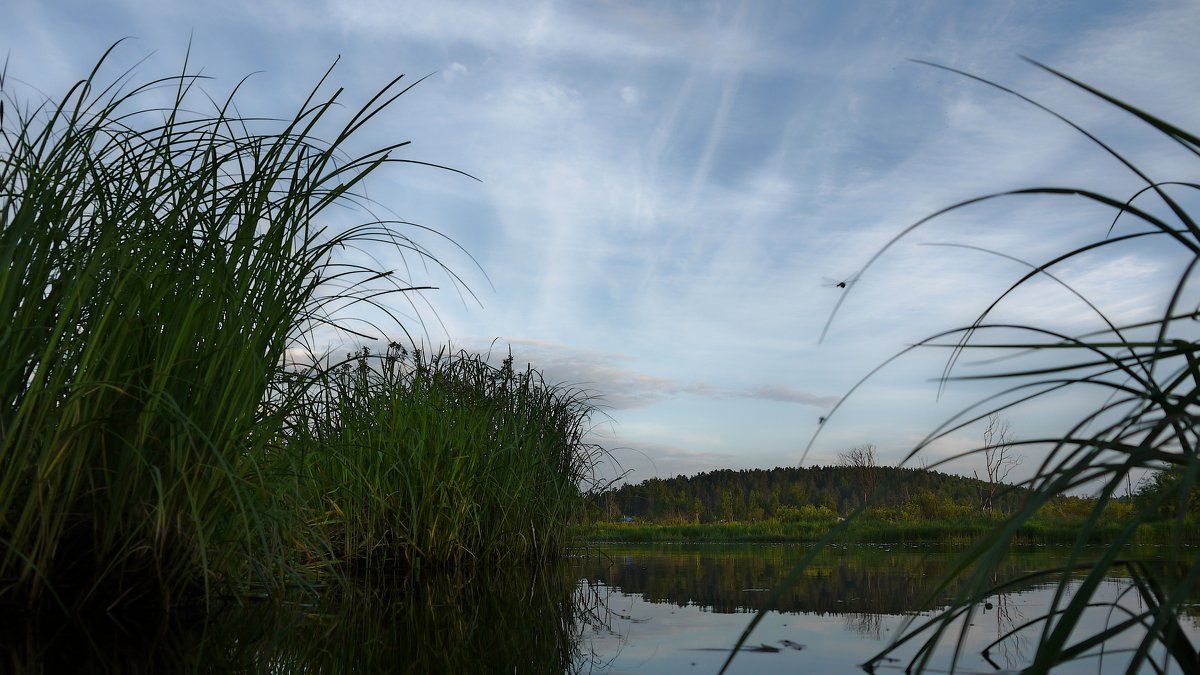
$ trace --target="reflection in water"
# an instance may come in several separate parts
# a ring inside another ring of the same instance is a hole
[[[225,605],[205,619],[178,617],[169,622],[119,623],[103,619],[82,623],[51,619],[18,623],[6,632],[0,650],[0,672],[224,673],[412,673],[459,672],[564,673],[574,669],[582,643],[575,629],[584,615],[597,613],[596,600],[580,596],[571,569],[562,566],[538,572],[509,568],[498,574],[457,577],[433,574],[386,592],[354,592],[319,600],[299,598],[283,604]]]
[[[847,629],[863,637],[868,637],[877,640],[881,638],[882,634],[882,620],[883,614],[856,612],[850,612],[843,615],[843,622]]]
[[[315,599],[299,597],[283,604],[224,605],[208,616],[179,614],[173,620],[66,622],[51,618],[0,625],[0,672],[237,673],[312,673],[469,672],[544,673],[604,672],[681,673],[716,672],[747,623],[771,590],[809,549],[798,546],[718,546],[591,549],[568,558],[562,565],[538,571],[516,568],[471,576],[429,575],[382,592],[359,591]],[[777,612],[769,612],[733,664],[733,672],[852,672],[887,643],[905,617],[926,617],[945,597],[927,603],[922,591],[942,574],[952,554],[936,548],[856,547],[827,550],[814,562],[803,581],[782,595]],[[1029,632],[1012,632],[1043,611],[1051,591],[1030,584],[993,599],[974,615],[967,650],[975,657],[959,672],[994,672],[995,668],[1019,669],[1032,659]],[[1013,556],[996,579],[1054,565],[1062,553],[1048,548]],[[1104,661],[1084,661],[1079,672],[1120,672],[1119,644],[1110,644]],[[1112,577],[1107,588],[1114,600],[1136,608],[1138,597],[1127,578]],[[1100,613],[1086,629],[1097,630],[1113,616]],[[1187,621],[1189,635],[1197,633],[1194,621]]]
[[[612,672],[715,672],[767,594],[809,549],[800,546],[609,548],[607,556],[590,557],[584,567],[591,585],[619,590],[613,597],[630,604],[630,614],[639,618],[642,625],[617,626],[613,632],[625,636],[607,661]],[[750,653],[737,655],[731,671],[862,672],[857,666],[877,654],[908,620],[925,621],[959,589],[951,585],[931,600],[923,594],[955,558],[954,550],[892,546],[839,548],[823,552],[808,569],[805,577],[781,597],[777,611],[768,613],[748,641]],[[1009,587],[1012,591],[994,596],[972,616],[956,672],[1016,671],[1031,664],[1032,648],[1041,625],[1029,621],[1046,613],[1055,590],[1050,584],[1032,579]],[[1093,657],[1057,669],[1055,673],[1123,673],[1128,649],[1135,647],[1139,635],[1123,635],[1092,651]],[[1066,550],[1040,547],[1014,553],[991,579],[994,584],[1022,576],[1026,571],[1060,566]],[[1098,598],[1120,607],[1139,610],[1139,597],[1130,578],[1113,575]],[[1080,630],[1093,634],[1124,618],[1122,612],[1102,606],[1084,613]],[[958,633],[955,627],[939,645],[930,671],[944,671],[950,664]],[[877,670],[901,672],[919,645],[914,643],[896,653],[900,659],[884,662]],[[1190,640],[1200,636],[1194,617],[1184,622]]]
[[[1022,610],[1022,606],[1013,598],[1014,594],[1004,593],[996,595],[981,611],[982,615],[977,623],[988,623],[987,637],[993,637],[997,641],[995,647],[984,652],[984,658],[998,669],[1014,669],[1018,666],[1030,662],[1032,656],[1029,651],[1029,635],[1025,632],[1016,632],[1019,627],[1025,625],[1029,619]]]
[[[621,550],[588,558],[583,568],[587,578],[643,597],[650,602],[702,606],[721,613],[752,612],[758,609],[766,593],[775,588],[809,549],[802,546],[708,546],[663,547]],[[848,615],[901,614],[930,608],[926,596],[931,581],[941,578],[952,559],[954,552],[930,546],[854,546],[827,549],[808,567],[804,579],[779,597],[776,607],[779,612]],[[1010,559],[999,571],[1002,576],[1011,577],[1035,564],[1051,565],[1055,557],[1046,553],[1046,549],[1037,549],[1028,555]]]

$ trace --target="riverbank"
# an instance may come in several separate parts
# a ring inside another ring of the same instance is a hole
[[[814,543],[822,539],[838,522],[826,521],[693,523],[597,522],[574,526],[571,531],[572,540],[597,543]],[[845,543],[923,543],[968,544],[994,531],[999,519],[980,516],[953,520],[897,521],[861,519],[850,525],[839,540]],[[1180,542],[1184,545],[1200,545],[1200,522],[1190,519],[1180,522],[1153,522],[1140,524],[1132,542],[1139,545],[1154,545]],[[1066,544],[1075,542],[1081,530],[1082,522],[1041,520],[1034,519],[1021,524],[1012,542],[1018,544]],[[1099,545],[1110,543],[1126,524],[1115,521],[1089,527],[1087,543]]]

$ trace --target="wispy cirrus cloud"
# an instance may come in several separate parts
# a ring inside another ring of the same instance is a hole
[[[354,3],[328,2],[321,13],[309,13],[310,19],[321,16],[348,31],[428,42],[443,45],[464,44],[491,52],[517,51],[521,57],[566,58],[585,60],[692,63],[698,61],[711,62],[719,67],[778,66],[778,54],[764,49],[736,19],[744,13],[745,1],[732,8],[716,5],[697,12],[672,12],[635,3],[615,2],[596,4],[556,3],[521,1],[496,4],[474,0],[398,10],[394,4],[381,0]]]

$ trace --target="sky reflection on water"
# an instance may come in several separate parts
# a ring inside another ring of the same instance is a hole
[[[608,612],[582,629],[580,672],[627,673],[717,673],[735,641],[767,594],[760,590],[773,586],[788,560],[803,554],[801,547],[758,548],[764,560],[747,549],[660,549],[624,550],[607,561],[597,558],[580,590],[601,599]],[[858,666],[885,648],[907,616],[930,616],[915,605],[906,611],[877,611],[889,598],[861,593],[871,587],[886,595],[907,572],[927,575],[951,553],[931,548],[883,550],[864,547],[817,561],[816,567],[833,573],[816,572],[802,582],[808,592],[793,596],[787,611],[768,613],[747,642],[751,650],[737,655],[729,672],[862,673]],[[991,648],[991,664],[981,651],[999,636],[1044,613],[1053,596],[1054,588],[1041,584],[995,598],[975,616],[954,673],[996,673],[997,668],[1016,671],[1030,664],[1039,626],[1033,626]],[[1056,669],[1055,673],[1123,673],[1129,658],[1119,650],[1135,648],[1138,636],[1130,635],[1106,643],[1105,654]],[[693,599],[683,600],[678,576],[669,584],[659,574],[677,575],[680,567],[691,566],[700,573],[693,578],[736,578],[742,603],[730,607],[730,588],[692,586]],[[1127,578],[1111,577],[1098,596],[1137,610],[1139,601]],[[1009,571],[1044,567],[1057,553],[1052,550],[1032,550],[1015,557]],[[1085,613],[1078,635],[1100,631],[1107,622],[1119,620],[1106,608]],[[944,638],[931,672],[947,672],[957,629]],[[1182,624],[1193,642],[1200,635],[1195,618],[1185,617]],[[903,672],[906,660],[883,665],[881,672]],[[915,652],[914,645],[901,651],[906,658]],[[665,587],[677,591],[668,599]]]

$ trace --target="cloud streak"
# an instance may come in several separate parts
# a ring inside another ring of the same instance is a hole
[[[644,407],[681,397],[691,396],[713,400],[745,399],[788,403],[825,409],[837,403],[838,397],[817,394],[782,384],[761,385],[740,389],[725,387],[701,380],[687,380],[644,373],[630,367],[636,360],[626,355],[597,352],[544,341],[515,340],[510,343],[495,343],[481,348],[481,342],[472,342],[474,350],[489,353],[491,361],[497,363],[508,355],[507,344],[516,362],[534,366],[551,382],[596,392],[606,407],[615,410]]]

